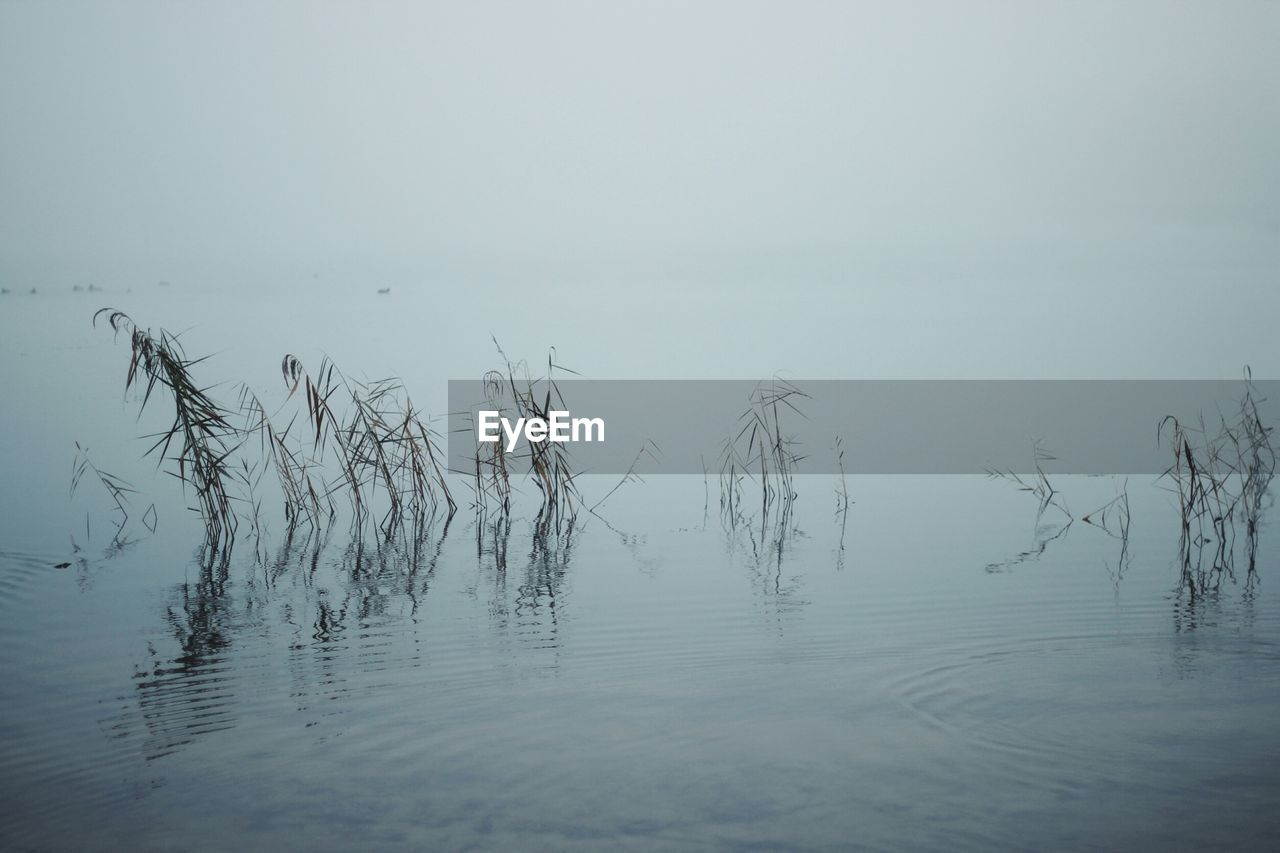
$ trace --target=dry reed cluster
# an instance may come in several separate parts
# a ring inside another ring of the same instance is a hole
[[[159,387],[175,408],[173,421],[149,448],[194,495],[194,507],[205,527],[205,546],[211,551],[230,551],[241,521],[246,519],[256,534],[260,529],[263,508],[259,489],[270,471],[279,489],[289,536],[300,526],[316,531],[334,522],[341,501],[349,506],[353,531],[361,535],[377,511],[377,527],[385,537],[418,531],[438,517],[450,518],[457,509],[442,463],[438,435],[418,411],[397,379],[359,382],[346,377],[326,358],[313,376],[294,355],[285,355],[281,369],[294,410],[270,413],[250,387],[241,384],[237,407],[220,404],[193,377],[193,368],[204,359],[188,359],[175,335],[163,330],[156,335],[138,326],[126,313],[105,308],[94,315],[95,324],[102,316],[116,334],[128,334],[131,354],[125,387],[144,386],[142,409],[147,407]]]
[[[264,479],[277,487],[286,523],[286,542],[304,529],[308,536],[326,534],[345,507],[357,539],[372,527],[385,539],[419,542],[436,521],[450,522],[458,508],[449,475],[466,475],[481,531],[509,530],[516,474],[526,467],[540,501],[533,526],[539,535],[573,529],[579,510],[594,511],[625,483],[636,481],[639,461],[659,451],[647,441],[620,482],[594,504],[585,505],[568,451],[561,442],[526,443],[524,449],[509,453],[500,442],[476,442],[472,471],[447,471],[438,434],[396,378],[360,382],[347,377],[326,357],[313,374],[294,355],[285,355],[279,367],[288,393],[282,407],[271,412],[247,385],[240,385],[236,406],[220,404],[192,376],[202,359],[187,357],[175,334],[145,330],[124,313],[107,307],[93,315],[131,343],[125,389],[141,388],[144,410],[158,388],[173,406],[173,416],[148,449],[194,497],[192,509],[203,521],[207,551],[228,555],[243,521],[256,542],[261,539]],[[1255,576],[1259,525],[1277,459],[1247,370],[1244,395],[1232,417],[1222,416],[1212,432],[1202,418],[1193,426],[1167,415],[1158,426],[1158,439],[1169,443],[1175,460],[1162,477],[1176,496],[1180,514],[1182,583],[1197,592],[1233,576],[1238,527],[1242,525],[1249,580]],[[758,527],[759,539],[750,533],[755,550],[780,553],[793,525],[797,467],[802,458],[786,421],[803,415],[799,405],[808,396],[792,384],[776,378],[756,387],[719,457],[720,519],[727,533]],[[567,410],[556,375],[571,373],[548,354],[545,377],[532,378],[527,362],[513,362],[498,346],[503,365],[483,377],[487,407],[518,419],[549,418],[552,410]],[[1036,497],[1040,516],[1053,507],[1067,517],[1066,525],[1011,562],[1036,556],[1075,519],[1043,468],[1052,457],[1036,443],[1034,476],[988,471]],[[1121,568],[1127,557],[1129,506],[1127,491],[1081,519],[1122,540]],[[122,519],[132,486],[93,465],[82,448],[73,467],[73,489],[90,471],[111,496]],[[850,501],[845,476],[843,441],[836,439],[836,509],[843,531]],[[154,529],[154,507],[143,520]],[[758,504],[748,498],[758,488]]]
[[[1211,428],[1202,416],[1191,426],[1169,414],[1159,424],[1158,437],[1168,442],[1175,459],[1162,476],[1176,497],[1180,516],[1179,558],[1181,566],[1181,583],[1192,593],[1218,587],[1224,577],[1233,580],[1239,525],[1243,527],[1248,584],[1256,577],[1257,544],[1260,518],[1276,466],[1276,454],[1271,441],[1272,427],[1265,425],[1260,414],[1255,389],[1246,368],[1245,392],[1232,416],[1220,412],[1216,428]]]

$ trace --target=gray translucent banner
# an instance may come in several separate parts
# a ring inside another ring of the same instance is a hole
[[[773,452],[780,437],[799,474],[857,474],[974,474],[996,469],[1030,474],[1036,466],[1035,444],[1054,458],[1041,461],[1045,471],[1066,474],[1160,474],[1173,462],[1168,430],[1158,435],[1161,420],[1170,415],[1198,429],[1202,418],[1210,433],[1237,420],[1247,391],[1269,426],[1272,422],[1279,381],[1152,380],[788,380],[574,380],[515,384],[516,394],[531,390],[534,411],[568,411],[561,433],[572,434],[570,418],[603,420],[603,441],[584,423],[579,423],[578,440],[553,443],[577,472],[622,475],[633,467],[638,474],[716,474],[731,451],[738,464],[758,464],[758,450]],[[448,461],[451,470],[468,473],[476,470],[476,455],[492,453],[499,443],[477,441],[480,411],[498,411],[514,429],[520,416],[511,385],[452,379],[449,383]],[[522,431],[507,461],[514,471],[527,470],[531,446]],[[505,451],[510,437],[498,425],[501,447]]]

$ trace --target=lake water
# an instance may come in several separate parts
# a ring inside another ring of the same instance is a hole
[[[87,318],[105,303],[130,310],[142,324],[184,329],[193,355],[214,352],[209,381],[245,378],[280,398],[277,364],[285,351],[318,360],[322,348],[357,373],[399,372],[427,408],[442,406],[443,380],[492,366],[489,331],[522,355],[555,342],[569,365],[607,377],[748,377],[787,367],[797,376],[1091,376],[1232,378],[1242,363],[1277,376],[1267,322],[1246,317],[1233,341],[1196,361],[1160,346],[1161,309],[1097,316],[1077,304],[1038,338],[1104,340],[1110,325],[1128,321],[1129,336],[1113,350],[1039,348],[1006,311],[1015,338],[963,348],[964,328],[935,327],[893,299],[844,321],[822,313],[823,293],[800,293],[771,320],[814,324],[787,353],[758,346],[767,324],[757,300],[711,332],[689,313],[634,295],[634,324],[518,312],[515,301],[479,318],[415,292],[330,291],[311,301],[289,291],[223,297],[177,284],[161,293],[8,293],[2,311],[6,442],[0,546],[0,846],[9,849],[923,849],[1272,848],[1280,837],[1280,600],[1280,540],[1263,524],[1256,578],[1243,571],[1194,596],[1179,584],[1177,508],[1158,483],[1129,479],[1130,540],[1047,510],[1006,482],[978,477],[851,477],[848,518],[837,516],[831,478],[803,478],[792,526],[724,528],[701,477],[658,477],[624,487],[594,516],[541,536],[525,501],[506,525],[477,520],[467,509],[412,543],[353,542],[340,525],[326,540],[286,541],[278,525],[224,563],[203,561],[178,489],[144,460],[136,397],[120,397],[127,352]],[[90,445],[95,463],[138,484],[127,544],[112,544],[110,499],[84,485],[67,496],[75,441]],[[1111,499],[1124,484],[1106,477],[1057,481],[1076,518]],[[159,523],[154,535],[138,519],[154,500]],[[638,329],[666,331],[644,347]]]

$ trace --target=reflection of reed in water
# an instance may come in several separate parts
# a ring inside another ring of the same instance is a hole
[[[1104,562],[1104,567],[1111,579],[1117,594],[1131,561],[1131,554],[1129,548],[1129,537],[1131,514],[1126,478],[1119,495],[1081,519],[1085,523],[1097,527],[1119,542],[1119,553],[1114,566],[1109,560]]]
[[[289,537],[267,568],[247,563],[244,577],[232,580],[233,569],[225,558],[201,563],[198,580],[173,587],[163,612],[165,632],[177,646],[167,653],[163,639],[149,643],[151,664],[135,675],[137,719],[124,719],[112,725],[112,731],[126,736],[140,723],[146,733],[142,751],[147,760],[159,759],[207,735],[234,728],[239,721],[238,705],[262,699],[241,688],[260,655],[286,654],[292,683],[287,696],[295,711],[314,718],[321,701],[350,697],[363,674],[394,666],[412,665],[416,660],[392,659],[389,636],[414,622],[422,599],[428,594],[450,530],[447,521],[410,542],[366,544],[360,540],[351,541],[331,563],[339,583],[327,586],[317,577],[326,543],[318,536]],[[280,624],[294,628],[287,644],[275,649],[252,648],[250,644],[268,642],[263,624]]]
[[[1004,560],[987,564],[985,570],[989,573],[999,573],[1007,571],[1021,564],[1039,560],[1053,542],[1065,537],[1074,523],[1075,519],[1068,507],[1064,496],[1053,484],[1044,469],[1044,463],[1056,459],[1039,441],[1034,441],[1032,447],[1034,466],[1034,475],[1023,477],[1012,471],[1004,471],[992,468],[987,471],[989,478],[1006,480],[1022,491],[1038,499],[1038,507],[1033,528],[1033,541],[1030,547]]]
[[[1033,528],[1033,540],[1031,546],[1006,559],[988,564],[985,569],[989,573],[1003,573],[1025,563],[1038,561],[1053,543],[1066,538],[1077,519],[1070,509],[1063,494],[1053,483],[1044,469],[1044,463],[1055,458],[1038,442],[1033,442],[1034,475],[1022,477],[1013,472],[988,469],[989,477],[1008,481],[1037,499],[1038,507]],[[1110,500],[1082,516],[1078,520],[1118,541],[1119,551],[1114,565],[1109,559],[1104,561],[1104,567],[1117,592],[1131,561],[1129,546],[1131,516],[1127,478],[1118,485],[1118,493]]]
[[[1231,595],[1229,590],[1212,587],[1188,595],[1184,587],[1179,595],[1171,597],[1173,634],[1170,650],[1172,657],[1171,674],[1178,679],[1195,678],[1203,673],[1206,664],[1220,665],[1221,643],[1236,638],[1253,636],[1257,618],[1254,586],[1246,585],[1242,596]],[[1264,665],[1269,649],[1246,645],[1235,647],[1243,666]]]
[[[205,735],[233,728],[237,722],[235,694],[235,670],[228,657],[235,633],[244,627],[246,614],[237,612],[227,593],[227,566],[222,563],[204,565],[199,581],[177,585],[165,610],[165,619],[180,649],[179,654],[167,660],[156,656],[149,671],[135,675],[139,711],[147,732],[143,753],[148,761],[160,758]]]
[[[721,516],[721,531],[726,555],[745,568],[756,601],[772,620],[796,612],[809,602],[799,597],[801,584],[798,576],[788,571],[792,547],[797,541],[808,537],[798,526],[793,493],[791,498],[766,501],[757,512],[738,514],[735,520]],[[842,550],[846,508],[838,509],[835,522],[839,527],[840,537],[836,555],[838,570],[843,564]]]
[[[488,564],[493,572],[494,588],[490,611],[503,634],[514,632],[517,645],[527,649],[558,650],[561,644],[560,630],[566,598],[566,580],[571,566],[573,553],[581,533],[576,516],[567,516],[559,527],[547,525],[542,517],[530,523],[528,548],[518,583],[513,592],[508,586],[508,551],[512,525],[509,518],[494,519],[488,523],[491,550],[481,553],[481,568]]]
[[[421,665],[429,644],[420,641],[436,627],[420,621],[448,549],[450,525],[447,520],[412,540],[354,539],[336,549],[316,534],[288,538],[266,567],[247,559],[235,567],[223,559],[203,564],[197,581],[173,587],[163,612],[164,635],[151,644],[151,665],[135,676],[137,710],[112,727],[119,734],[145,728],[144,756],[159,759],[207,735],[235,728],[245,715],[244,705],[275,701],[287,705],[304,727],[327,723],[315,735],[322,740],[342,730],[334,724],[352,707],[350,701],[396,683],[390,672]],[[571,566],[582,529],[571,516],[556,529],[533,520],[514,543],[513,532],[524,527],[504,513],[476,527],[480,579],[491,580],[491,630],[497,642],[509,644],[515,666],[539,670],[558,666]],[[256,671],[269,672],[277,659],[289,675],[278,696],[251,688]],[[520,565],[508,567],[510,556],[519,553]],[[272,625],[286,628],[284,635],[263,628]]]
[[[732,434],[723,444],[719,460],[720,520],[726,551],[743,559],[760,600],[775,617],[807,603],[796,599],[799,581],[783,573],[790,543],[800,534],[795,513],[797,467],[804,457],[787,425],[789,417],[805,417],[799,406],[810,396],[791,383],[776,378],[755,386]],[[843,539],[849,501],[844,471],[842,441],[837,437],[835,452],[841,474],[836,489],[838,522],[841,536],[836,555],[837,567],[843,566]]]

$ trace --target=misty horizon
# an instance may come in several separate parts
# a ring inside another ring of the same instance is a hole
[[[1248,279],[1267,275],[1278,261],[1280,74],[1271,52],[1280,30],[1280,9],[1267,3],[1161,4],[940,3],[611,5],[399,4],[5,4],[0,7],[0,108],[9,119],[0,147],[0,276],[43,283],[204,278],[531,279],[536,282],[811,281],[850,285],[1011,277],[1045,285],[1047,263],[1085,279],[1148,287],[1183,270]]]

